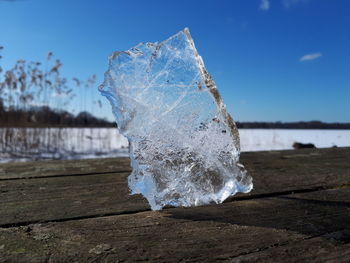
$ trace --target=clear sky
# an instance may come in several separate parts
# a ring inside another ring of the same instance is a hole
[[[107,68],[107,57],[114,51],[128,49],[140,42],[150,42],[161,41],[185,27],[189,27],[197,48],[203,58],[207,68],[214,78],[230,113],[238,121],[298,121],[319,120],[329,122],[350,122],[350,1],[346,0],[213,0],[209,1],[189,0],[135,0],[131,1],[105,0],[35,0],[9,1],[0,0],[0,45],[5,47],[2,64],[4,68],[8,67],[20,58],[30,60],[44,60],[48,51],[53,51],[56,57],[62,59],[64,75],[83,78],[96,73],[98,82],[102,81],[104,72]],[[98,113],[111,119],[110,107],[106,107],[105,111]],[[96,90],[94,97],[100,96]]]

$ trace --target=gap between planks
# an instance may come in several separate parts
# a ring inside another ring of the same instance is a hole
[[[128,173],[132,171],[133,170],[127,169],[123,170],[114,171],[100,172],[85,173],[77,174],[62,174],[52,175],[34,176],[24,177],[6,178],[0,178],[0,181],[14,181],[18,180],[37,179],[49,178],[66,177],[79,176],[83,176],[100,175],[111,174]]]

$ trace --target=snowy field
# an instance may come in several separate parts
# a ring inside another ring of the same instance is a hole
[[[98,158],[127,156],[128,150],[127,151],[128,144],[126,138],[119,134],[118,130],[114,128],[49,128],[45,129],[39,128],[0,128],[0,163],[8,162],[53,159],[75,159]],[[292,149],[293,142],[309,143],[313,143],[316,147],[321,148],[331,147],[335,146],[342,147],[350,146],[350,130],[297,130],[275,129],[240,129],[241,151],[254,151],[275,150]]]
[[[0,163],[8,162],[53,159],[77,159],[98,158],[115,157],[128,156],[128,143],[126,138],[119,134],[118,130],[114,128],[0,128]]]
[[[292,145],[294,142],[307,143],[313,143],[318,148],[326,148],[335,146],[340,147],[346,147],[350,146],[350,130],[316,130],[284,129],[241,129],[239,130],[241,141],[241,151],[255,151],[276,150],[293,149]]]

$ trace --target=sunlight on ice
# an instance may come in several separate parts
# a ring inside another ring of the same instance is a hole
[[[105,75],[105,81],[99,88],[101,92],[110,102],[120,131],[129,141],[131,163],[133,170],[128,179],[131,194],[143,194],[153,210],[158,210],[167,205],[174,206],[190,206],[221,202],[238,192],[248,193],[253,187],[251,178],[239,162],[240,147],[238,131],[221,98],[214,82],[206,70],[202,59],[198,54],[188,29],[186,28],[161,43],[141,43],[127,51],[115,52],[109,57],[109,68]]]

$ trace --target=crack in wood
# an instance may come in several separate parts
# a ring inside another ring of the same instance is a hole
[[[245,196],[234,196],[227,199],[223,202],[226,203],[236,201],[240,201],[247,200],[272,197],[302,193],[306,193],[318,191],[325,190],[337,189],[350,188],[350,182],[346,183],[340,185],[322,186],[321,186],[305,189],[297,189],[284,191],[268,193],[258,194],[253,194]]]
[[[120,213],[104,213],[92,215],[81,216],[66,218],[59,219],[45,220],[41,220],[23,221],[21,222],[4,224],[0,225],[0,228],[11,228],[27,226],[33,224],[54,223],[59,222],[63,222],[79,220],[90,219],[102,217],[116,216],[121,215],[135,214],[144,212],[149,211],[151,210],[149,209],[143,209],[145,210],[131,211],[124,211]]]
[[[64,174],[50,175],[36,176],[22,177],[24,178],[19,177],[13,178],[0,178],[0,181],[13,181],[20,180],[35,179],[52,178],[63,177],[82,176],[101,175],[107,174],[111,174],[128,173],[132,171],[128,169],[125,170],[112,171],[102,172],[85,173],[77,174]]]
[[[326,233],[328,232],[321,233],[316,235],[310,236],[305,237],[300,239],[296,241],[295,240],[291,241],[287,241],[283,242],[275,243],[269,246],[257,248],[258,249],[243,252],[236,255],[224,257],[220,258],[220,260],[233,260],[243,256],[255,254],[257,253],[271,249],[273,249],[290,245],[299,243],[303,241],[315,239],[323,236],[327,234],[330,234],[338,232],[336,231],[337,232]]]

